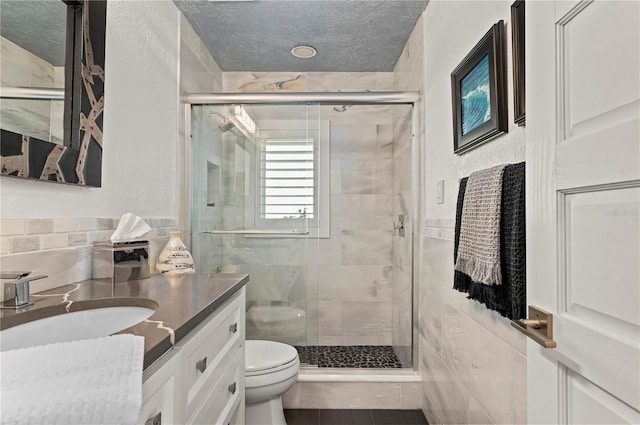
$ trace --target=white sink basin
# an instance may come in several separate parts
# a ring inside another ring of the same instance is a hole
[[[154,309],[137,306],[109,306],[65,313],[32,321],[6,329],[0,332],[0,351],[5,351],[32,346],[61,342],[66,342],[108,336],[140,323],[155,313]]]

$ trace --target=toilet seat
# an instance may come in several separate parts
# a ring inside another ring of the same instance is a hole
[[[291,346],[277,342],[261,340],[247,340],[245,347],[245,376],[255,376],[269,374],[289,368],[299,363],[297,350]]]

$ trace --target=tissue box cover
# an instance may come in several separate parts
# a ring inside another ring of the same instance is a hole
[[[119,242],[112,243],[108,242],[95,244],[93,248],[92,271],[92,278],[95,280],[101,280],[112,283],[118,283],[147,278],[150,278],[149,257],[149,243],[146,239],[137,241]]]

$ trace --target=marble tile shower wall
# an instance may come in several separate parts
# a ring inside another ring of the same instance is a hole
[[[393,265],[392,248],[393,149],[394,123],[390,108],[381,106],[347,106],[343,112],[330,106],[322,106],[319,119],[331,121],[331,177],[330,238],[293,241],[289,239],[239,239],[235,241],[235,257],[229,264],[243,261],[254,276],[260,276],[260,285],[248,285],[248,300],[261,303],[281,303],[303,308],[307,311],[307,343],[315,345],[390,345],[392,340],[392,295],[391,282]],[[231,72],[224,74],[223,86],[225,92],[260,91],[341,91],[392,90],[393,73],[265,73]],[[278,329],[271,329],[272,337],[277,337]]]
[[[517,424],[526,423],[526,338],[509,326],[502,326],[502,322],[509,323],[498,314],[485,308],[481,304],[466,299],[465,295],[452,290],[454,220],[427,220],[424,235],[423,271],[421,281],[421,305],[420,342],[422,354],[421,372],[423,381],[423,408],[430,423],[483,424]]]
[[[91,259],[92,247],[94,243],[107,241],[117,226],[120,218],[61,218],[43,219],[1,218],[0,223],[0,270],[29,270],[36,274],[47,274],[49,278],[36,281],[31,285],[31,291],[36,292],[67,284],[83,281],[91,278]],[[167,231],[178,230],[178,218],[146,218],[147,223],[152,227],[152,231],[144,238],[150,240],[150,264],[152,264],[167,240]]]

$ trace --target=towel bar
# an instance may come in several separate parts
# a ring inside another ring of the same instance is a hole
[[[201,233],[212,234],[231,234],[254,235],[307,235],[310,233],[307,231],[299,231],[295,230],[291,231],[261,230],[206,230]]]
[[[529,319],[512,320],[511,322],[512,326],[541,345],[546,348],[556,348],[557,344],[553,339],[553,314],[534,306],[529,306]]]

